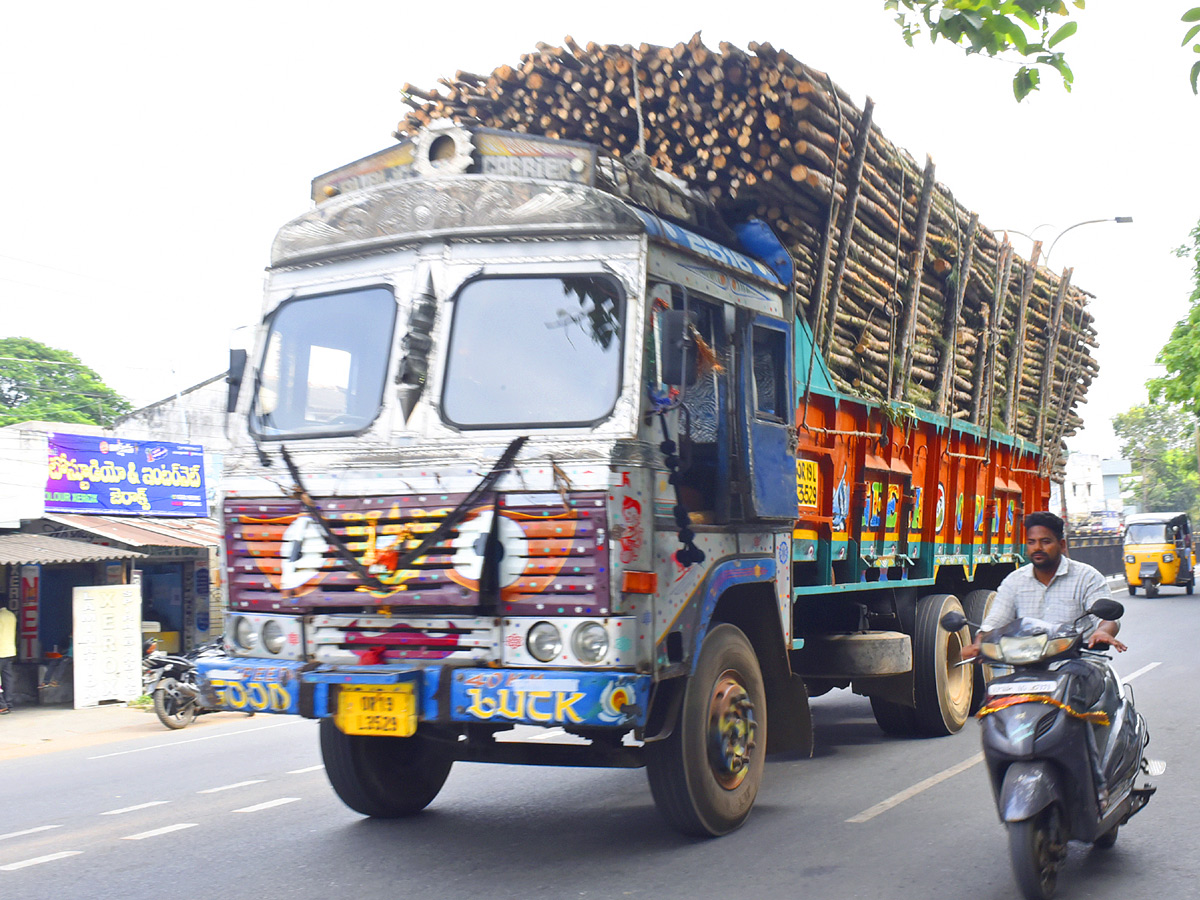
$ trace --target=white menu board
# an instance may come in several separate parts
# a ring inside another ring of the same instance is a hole
[[[74,708],[96,706],[105,701],[127,701],[135,699],[142,694],[141,665],[141,604],[140,589],[138,585],[76,586],[73,591]]]

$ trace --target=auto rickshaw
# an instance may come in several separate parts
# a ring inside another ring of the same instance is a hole
[[[1188,514],[1180,512],[1162,512],[1127,516],[1124,538],[1124,559],[1125,577],[1129,594],[1134,595],[1139,586],[1144,588],[1148,597],[1156,596],[1161,585],[1182,586],[1187,594],[1193,594],[1195,583],[1195,558]]]

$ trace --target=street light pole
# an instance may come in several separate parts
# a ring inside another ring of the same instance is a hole
[[[1116,217],[1085,220],[1074,224],[1062,230],[1054,239],[1051,243],[1046,255],[1044,264],[1048,267],[1050,257],[1055,246],[1060,238],[1071,230],[1084,225],[1108,222],[1114,222],[1120,224],[1126,224],[1134,222],[1132,216],[1116,216]]]

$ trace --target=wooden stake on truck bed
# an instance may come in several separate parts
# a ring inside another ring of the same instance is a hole
[[[904,376],[891,382],[890,400],[903,400],[907,396],[910,380],[908,375],[912,360],[912,345],[918,299],[922,282],[926,238],[933,192],[935,167],[931,157],[927,156],[925,169],[922,178],[922,189],[918,209],[915,238],[916,242],[913,261],[909,271],[909,287],[902,317],[899,349],[898,354],[899,370]],[[889,373],[890,380],[894,377]]]

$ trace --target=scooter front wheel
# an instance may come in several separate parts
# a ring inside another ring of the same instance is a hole
[[[1050,900],[1056,888],[1058,867],[1066,854],[1066,841],[1057,807],[1051,806],[1029,819],[1007,824],[1011,862],[1016,880],[1026,900]]]

